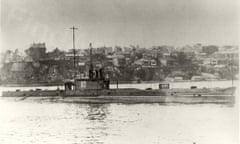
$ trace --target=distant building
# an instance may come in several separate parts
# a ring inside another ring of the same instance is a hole
[[[141,58],[143,59],[140,59],[134,62],[134,64],[138,65],[144,68],[148,68],[152,67],[153,68],[157,67],[157,63],[156,60],[150,59],[152,60]]]
[[[225,48],[227,47],[222,47],[219,51],[214,53],[212,56],[214,58],[218,61],[218,64],[222,64],[227,65],[231,63],[236,63],[234,64],[238,65],[239,59],[239,53],[238,48],[234,47],[232,47],[228,46],[230,47]]]
[[[2,62],[5,63],[20,62],[22,62],[24,58],[24,57],[20,55],[17,49],[16,48],[15,52],[13,52],[9,50],[5,52],[2,56],[3,56]]]
[[[113,48],[111,47],[104,47],[106,46],[98,48],[97,47],[97,51],[102,54],[107,55],[109,55],[113,53]]]
[[[174,81],[183,81],[183,77],[181,76],[176,76],[175,78],[174,76]]]
[[[191,79],[193,81],[201,81],[205,79],[201,76],[192,76]]]
[[[27,56],[23,58],[25,59],[22,61],[27,62],[34,62],[33,58],[31,56]]]
[[[202,65],[217,65],[218,64],[218,60],[214,58],[206,58],[204,59],[203,60]]]
[[[238,60],[239,60],[239,54],[237,50],[224,50],[226,51],[221,51],[217,52],[214,54],[215,58],[219,59],[220,60],[229,60],[227,61],[235,60],[233,61]]]
[[[21,82],[21,81],[18,80],[24,80],[25,77],[28,77],[32,75],[33,71],[33,70],[32,66],[27,63],[23,62],[15,62],[17,63],[13,63],[11,67],[10,72],[11,75],[13,80]]]
[[[196,43],[198,44],[193,45],[193,49],[195,54],[202,53],[202,47],[203,47],[201,43]]]
[[[65,55],[63,51],[61,51],[57,48],[56,48],[52,51],[47,53],[47,58],[44,60],[56,60],[54,61],[63,60],[65,57]]]
[[[159,60],[161,64],[161,65],[166,66],[167,64],[167,59],[159,59]]]
[[[173,51],[174,47],[173,46],[164,45],[160,46],[154,46],[150,49],[155,52],[164,54],[165,53],[169,53]]]
[[[116,54],[107,56],[108,59],[112,62],[114,66],[119,66],[119,62],[120,60],[126,58],[122,55],[114,53]]]
[[[219,75],[215,74],[206,73],[202,73],[201,75],[196,76],[192,76],[191,80],[195,81],[210,80],[219,80],[220,79]]]
[[[124,53],[127,54],[132,54],[133,51],[132,48],[128,47],[124,47],[123,50]]]
[[[75,60],[78,62],[85,62],[87,58],[86,57],[84,54],[85,54],[85,51],[77,49],[75,51]],[[74,59],[74,53],[73,49],[68,50],[70,51],[64,53],[64,59],[67,60],[73,61]]]

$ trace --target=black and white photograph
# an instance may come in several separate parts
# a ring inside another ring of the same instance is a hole
[[[239,119],[239,55],[240,33],[240,0],[235,0],[0,0],[0,144],[240,144]]]

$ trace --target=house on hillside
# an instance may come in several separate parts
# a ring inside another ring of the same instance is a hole
[[[225,50],[226,49],[219,51],[213,54],[212,57],[213,57],[218,60],[219,64],[228,64],[230,62],[236,62],[236,64],[239,60],[239,54],[238,49],[229,49]]]
[[[134,62],[134,64],[140,66],[144,68],[156,68],[157,67],[157,63],[156,60],[152,59],[147,59],[141,58],[143,59],[140,59]]]

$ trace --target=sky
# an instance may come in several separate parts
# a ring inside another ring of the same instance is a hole
[[[117,45],[121,46],[138,45],[142,47],[148,47],[156,45],[172,45],[177,46],[200,43],[204,45],[216,44],[217,45],[236,45],[239,43],[240,23],[239,14],[240,2],[237,0],[1,0],[1,29],[0,33],[1,51],[19,49],[21,52],[30,47],[30,43],[45,42],[49,51],[57,47],[64,50],[72,49],[72,32],[69,28],[73,26],[77,27],[76,34],[76,48],[88,48],[89,43],[92,42],[94,47],[103,46],[113,46]]]

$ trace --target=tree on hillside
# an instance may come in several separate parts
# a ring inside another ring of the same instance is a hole
[[[188,56],[183,52],[175,52],[171,57],[173,60],[173,65],[169,66],[170,67],[165,67],[164,72],[166,75],[168,72],[179,71],[179,70],[182,71],[184,74],[185,72],[185,78],[188,79],[189,79],[194,75],[198,73],[199,66],[193,63],[193,58],[186,57]]]
[[[46,48],[44,42],[43,44],[39,43],[40,44],[32,44],[30,48],[26,49],[25,52],[28,56],[30,56],[35,60],[33,61],[38,61],[46,57],[47,56],[46,53]]]
[[[218,51],[218,46],[212,45],[208,45],[210,46],[204,46],[202,49],[202,51],[208,55],[210,55],[217,51]]]

